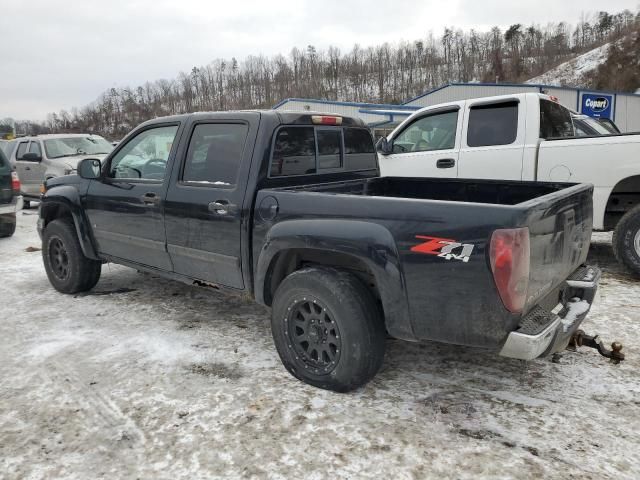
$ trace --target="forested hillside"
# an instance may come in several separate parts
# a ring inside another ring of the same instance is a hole
[[[364,46],[357,45],[345,52],[333,47],[323,51],[310,45],[305,48],[294,48],[289,54],[272,57],[250,56],[244,59],[221,59],[179,74],[173,79],[156,80],[132,88],[113,88],[105,92],[93,103],[82,108],[50,114],[45,125],[22,125],[30,130],[73,131],[92,131],[113,138],[119,138],[140,122],[154,117],[183,112],[248,108],[269,108],[286,97],[304,97],[321,99],[397,103],[449,82],[523,82],[583,53],[608,43],[614,46],[603,65],[588,77],[589,86],[633,91],[639,87],[638,76],[640,68],[638,64],[640,14],[626,10],[615,14],[604,12],[582,17],[575,25],[563,22],[544,26],[514,24],[504,31],[496,26],[487,32],[469,31],[447,28],[439,38],[430,33],[426,38],[407,43]]]

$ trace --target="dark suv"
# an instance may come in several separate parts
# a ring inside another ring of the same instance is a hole
[[[22,208],[23,201],[20,195],[20,184],[17,174],[13,169],[5,155],[0,148],[0,237],[7,237],[12,236],[15,231],[16,225],[16,212]]]

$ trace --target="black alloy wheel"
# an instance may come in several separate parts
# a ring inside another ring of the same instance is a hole
[[[64,281],[68,279],[70,270],[70,265],[68,253],[63,243],[59,237],[52,237],[49,243],[49,255],[52,271],[59,280]]]
[[[327,374],[334,370],[339,360],[341,349],[341,340],[338,326],[324,305],[316,299],[306,297],[295,301],[289,308],[287,319],[287,338],[296,354],[302,361],[306,367],[315,373]]]

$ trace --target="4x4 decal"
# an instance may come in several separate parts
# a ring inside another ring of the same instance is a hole
[[[438,256],[447,260],[459,260],[464,262],[468,262],[474,249],[474,244],[464,244],[452,239],[448,239],[444,238],[416,235],[416,239],[427,241],[414,246],[410,249],[412,252]]]

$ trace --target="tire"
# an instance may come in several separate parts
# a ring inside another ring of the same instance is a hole
[[[15,233],[16,227],[16,213],[0,215],[0,238],[10,237]]]
[[[294,272],[285,278],[276,291],[272,307],[271,327],[276,348],[284,366],[294,377],[313,386],[338,392],[348,392],[364,385],[373,378],[382,365],[385,351],[386,333],[382,312],[371,293],[358,278],[348,273],[329,268],[310,267]]]
[[[83,253],[72,222],[65,219],[58,219],[50,222],[46,227],[43,234],[42,255],[47,277],[54,288],[60,292],[70,294],[87,291],[93,288],[99,280],[101,272],[101,262],[87,258]]]
[[[30,209],[31,207],[30,201],[25,199],[23,201],[23,209]]]
[[[614,254],[617,260],[629,269],[635,275],[640,277],[640,204],[626,213],[617,224],[614,231],[612,242]]]

